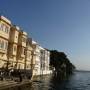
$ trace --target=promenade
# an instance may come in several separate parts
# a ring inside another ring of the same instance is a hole
[[[21,86],[26,84],[30,84],[31,82],[31,80],[24,80],[21,82],[17,82],[13,80],[2,80],[4,81],[0,81],[0,90],[6,90],[12,88]]]

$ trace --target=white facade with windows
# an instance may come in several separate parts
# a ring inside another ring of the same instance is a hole
[[[50,74],[51,72],[49,69],[50,56],[50,52],[46,49],[45,49],[38,44],[37,43],[36,44],[34,40],[34,46],[33,44],[34,48],[34,53],[35,53],[34,57],[35,61],[34,72],[33,71],[34,76],[37,75],[41,75]]]
[[[33,75],[35,76],[36,75],[40,75],[40,46],[38,45],[39,44],[34,41],[32,41],[34,52],[33,61],[35,61],[35,64],[33,70]]]

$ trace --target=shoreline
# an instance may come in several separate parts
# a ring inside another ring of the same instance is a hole
[[[33,81],[29,80],[24,80],[21,82],[16,82],[12,80],[6,81],[5,79],[4,81],[0,81],[0,90],[6,90],[12,88],[17,88],[23,85],[29,84]]]
[[[27,85],[32,83],[30,82],[33,82],[34,79],[41,76],[41,75],[37,75],[33,77],[32,76],[31,80],[25,79],[22,80],[22,82],[17,81],[19,82],[17,82],[13,80],[6,80],[0,81],[0,90],[7,90],[17,88],[15,90],[17,90],[18,86],[19,87],[23,85]],[[47,76],[51,74],[44,74],[46,75],[42,75],[43,76]]]

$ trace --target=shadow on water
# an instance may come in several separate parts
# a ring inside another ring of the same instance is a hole
[[[47,90],[72,90],[69,88],[67,88],[67,85],[69,85],[70,80],[74,74],[66,75],[60,74],[56,75],[54,74],[50,80],[49,84],[50,82],[49,89]]]
[[[64,86],[69,85],[68,83],[70,82],[70,78],[74,75],[67,75],[67,76],[59,74],[57,76],[54,74],[52,75],[44,76],[36,78],[37,79],[33,81],[32,84],[31,89],[29,90],[68,90],[71,89]]]

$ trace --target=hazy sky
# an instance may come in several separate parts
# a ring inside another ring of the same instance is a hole
[[[5,16],[12,20],[13,24],[19,25],[20,26],[35,40],[39,42],[42,46],[47,48],[50,49],[56,49],[60,51],[64,51],[68,56],[72,63],[74,63],[78,70],[79,69],[90,70],[90,0],[0,0],[0,13]]]

